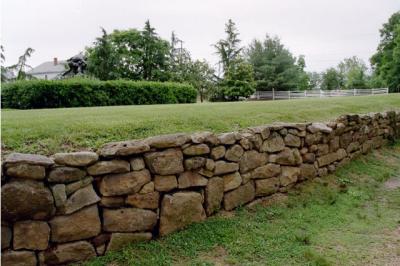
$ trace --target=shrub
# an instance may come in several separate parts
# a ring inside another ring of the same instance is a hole
[[[130,81],[124,80],[102,81],[79,78],[51,81],[45,80],[38,80],[20,81],[3,84],[2,89],[2,108],[30,109],[41,108],[78,107],[99,106],[126,105],[155,104],[186,103],[192,103],[196,102],[197,92],[191,85],[185,84],[166,82]]]

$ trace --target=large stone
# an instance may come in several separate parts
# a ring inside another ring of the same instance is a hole
[[[144,169],[145,170],[128,172],[129,173],[107,175],[104,177],[102,179],[99,186],[100,193],[104,196],[115,196],[136,193],[141,189],[143,185],[151,181],[151,176],[148,170]]]
[[[141,157],[134,157],[136,158],[131,158],[130,161],[132,171],[139,171],[144,169],[145,167],[145,163],[143,158]]]
[[[12,250],[8,251],[2,252],[1,257],[1,265],[6,266],[37,266],[37,261],[35,253],[31,251],[13,251]]]
[[[53,196],[56,208],[62,210],[63,210],[67,201],[66,187],[65,184],[57,184],[53,186],[51,186],[51,189]]]
[[[166,192],[171,190],[177,188],[178,186],[177,180],[175,175],[171,175],[163,176],[156,175],[154,178],[154,184],[155,190],[162,192]]]
[[[271,152],[271,153],[280,151],[284,149],[285,145],[283,138],[278,134],[279,133],[273,132],[269,138],[264,141],[262,147],[261,146],[261,151],[266,152]]]
[[[122,196],[116,196],[114,197],[102,197],[100,202],[99,203],[100,206],[105,207],[114,208],[121,207],[125,205],[125,198]]]
[[[296,167],[284,166],[282,166],[282,172],[280,178],[280,184],[283,186],[287,186],[289,185],[297,182],[298,178],[300,175],[300,168]]]
[[[85,177],[87,172],[78,168],[70,167],[66,167],[62,166],[64,167],[56,167],[51,170],[48,177],[48,181],[54,183],[68,183],[76,181],[81,179]]]
[[[53,197],[51,191],[41,182],[26,180],[19,180],[17,179],[2,186],[1,193],[1,199],[2,219],[13,221],[18,220],[27,220],[31,219],[36,220],[48,219],[54,214],[55,210]]]
[[[205,210],[208,216],[212,215],[212,214],[220,209],[224,193],[224,182],[223,178],[218,177],[214,177],[209,179],[208,183],[205,190],[205,204],[206,208]]]
[[[333,152],[317,158],[317,160],[319,167],[322,167],[330,164],[338,160],[343,159],[347,155],[345,150],[344,149],[340,149],[336,152]]]
[[[187,170],[191,170],[198,169],[202,167],[206,164],[206,158],[202,157],[200,157],[196,156],[185,160],[184,163],[186,171]]]
[[[197,144],[195,145],[191,145],[183,149],[183,154],[187,155],[188,156],[193,156],[202,155],[210,153],[210,148],[205,144]]]
[[[340,140],[339,136],[336,136],[332,138],[329,142],[329,150],[330,152],[334,152],[338,150],[340,147]]]
[[[181,150],[177,149],[169,149],[159,152],[151,152],[145,154],[145,160],[151,172],[155,174],[164,175],[178,174],[184,171],[183,162],[183,155]]]
[[[99,234],[101,230],[101,224],[98,211],[98,207],[94,205],[83,209],[70,215],[57,216],[50,220],[49,222],[51,229],[51,241],[59,243],[90,238],[95,236]]]
[[[19,178],[25,178],[39,180],[45,179],[44,178],[46,174],[45,171],[45,167],[40,165],[20,164],[11,164],[13,165],[8,165],[6,173],[9,176]]]
[[[171,195],[165,195],[162,201],[161,207],[159,232],[161,236],[163,236],[180,229],[194,222],[204,221],[206,218],[205,212],[202,205],[203,198],[202,198],[201,194],[194,192],[178,192]]]
[[[298,165],[302,163],[302,158],[298,149],[294,148],[295,149],[285,148],[284,150],[277,154],[273,155],[271,155],[270,160],[272,162],[283,165]]]
[[[66,185],[65,187],[65,191],[68,196],[80,189],[89,185],[94,181],[93,177],[89,177],[91,176],[84,178],[80,180]]]
[[[211,158],[215,160],[221,159],[225,155],[226,151],[226,150],[225,146],[221,146],[223,145],[215,147],[211,150]]]
[[[235,144],[237,145],[234,145],[227,150],[225,155],[225,159],[229,160],[227,161],[239,162],[244,152],[243,148],[239,145]]]
[[[133,243],[146,241],[151,240],[152,236],[152,234],[148,232],[145,232],[141,233],[113,233],[111,234],[111,238],[107,248],[107,252],[110,251],[117,251],[125,247],[129,244]]]
[[[43,252],[42,257],[43,255],[43,261],[46,265],[63,264],[63,265],[70,264],[78,262],[82,262],[96,256],[96,253],[93,246],[89,242],[85,241],[79,241],[75,242],[62,244],[57,245],[55,248],[49,249]]]
[[[218,140],[215,134],[211,132],[198,132],[191,135],[191,139],[193,143],[198,143],[196,144],[203,143],[207,143],[213,145],[217,144]]]
[[[255,180],[255,192],[256,196],[267,196],[277,192],[279,189],[280,182],[279,178],[275,177],[272,178],[262,179]]]
[[[307,127],[308,131],[312,133],[313,134],[319,132],[326,133],[328,134],[332,132],[332,128],[328,127],[326,124],[322,123],[313,123]]]
[[[159,204],[160,193],[156,191],[151,193],[143,194],[136,194],[130,195],[126,198],[126,202],[127,204],[137,208],[148,209],[157,209]]]
[[[83,152],[62,153],[57,153],[54,155],[55,159],[54,159],[56,163],[61,165],[76,166],[86,166],[91,164],[97,161],[98,159],[98,154],[93,152],[88,152],[83,151]]]
[[[154,192],[155,187],[154,182],[150,182],[146,184],[141,188],[142,189],[138,192],[141,194],[145,194],[149,193]]]
[[[287,146],[294,147],[300,147],[301,145],[301,141],[300,137],[297,136],[292,134],[287,134],[284,139],[284,141]]]
[[[215,162],[214,175],[226,174],[229,173],[237,171],[239,169],[239,165],[236,163],[229,163],[221,160]]]
[[[219,141],[221,144],[230,145],[235,143],[236,141],[236,136],[235,132],[230,132],[228,133],[223,133],[218,135],[217,137]]]
[[[127,232],[148,231],[153,229],[157,222],[157,215],[155,212],[148,210],[133,208],[123,208],[119,209],[103,209],[103,230],[109,232]]]
[[[189,135],[182,133],[177,133],[175,134],[163,135],[159,136],[151,137],[145,140],[147,144],[151,146],[153,148],[166,148],[177,147],[181,146],[186,143],[191,139]]]
[[[50,236],[50,229],[47,222],[39,221],[19,221],[14,224],[13,244],[13,248],[17,250],[19,249],[40,250],[46,250]]]
[[[233,190],[229,192],[225,193],[223,201],[224,201],[224,206],[225,210],[231,210],[237,207],[247,203],[253,200],[255,196],[255,190],[254,185],[252,181],[250,181],[234,190]]]
[[[260,153],[254,150],[244,152],[239,164],[240,166],[240,171],[241,173],[245,173],[256,168],[266,164],[268,160],[268,155],[264,153]]]
[[[122,160],[113,160],[109,161],[100,161],[91,166],[87,168],[88,173],[91,175],[99,175],[115,173],[122,173],[129,172],[130,170],[130,163],[126,161]]]
[[[188,171],[185,172],[179,175],[178,182],[178,187],[181,189],[191,187],[197,187],[206,186],[208,181],[209,180],[196,172]]]
[[[260,134],[263,140],[267,139],[270,135],[270,126],[268,125],[264,126],[261,126],[248,128],[251,130],[251,131],[257,134]]]
[[[14,153],[9,154],[4,160],[5,165],[12,164],[27,164],[36,165],[49,166],[55,163],[54,162],[53,160],[47,157],[42,155],[30,154]]]
[[[87,206],[91,205],[100,201],[100,199],[94,190],[92,185],[91,184],[87,186],[78,190],[71,195],[67,200],[63,209],[62,212],[66,214],[70,214]]]
[[[131,140],[129,141],[125,141],[108,143],[106,144],[100,149],[99,154],[104,157],[128,156],[131,155],[143,153],[150,150],[150,146],[145,142],[140,140]]]
[[[316,177],[317,173],[317,171],[313,164],[302,164],[300,167],[300,174],[299,179],[303,180],[308,179],[310,179]]]
[[[226,175],[223,176],[224,184],[224,192],[232,190],[240,186],[242,182],[242,178],[240,174],[238,172],[234,172],[236,173],[233,173]]]
[[[321,141],[322,135],[321,133],[316,133],[314,134],[307,134],[305,138],[305,143],[309,146],[314,145],[312,144],[317,144]]]
[[[279,164],[277,164],[269,163],[269,164],[262,166],[259,167],[255,169],[251,172],[251,178],[254,179],[261,179],[273,177],[279,175],[281,171],[281,168]]]
[[[11,245],[12,233],[11,229],[8,225],[4,224],[2,224],[1,227],[1,250],[9,248]]]

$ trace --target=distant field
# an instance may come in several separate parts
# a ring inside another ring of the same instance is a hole
[[[236,130],[250,126],[266,124],[279,121],[286,122],[322,121],[347,113],[363,113],[396,109],[400,111],[400,94],[389,94],[391,95],[335,98],[253,102],[219,103],[169,105],[123,106],[58,109],[26,110],[2,110],[2,146],[3,154],[12,151],[52,154],[56,152],[96,148],[109,141],[124,140],[142,138],[152,135],[179,132],[207,131],[220,132]]]

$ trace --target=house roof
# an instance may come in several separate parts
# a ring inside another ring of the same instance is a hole
[[[64,72],[67,70],[67,62],[63,60],[61,61],[59,61],[57,65],[54,65],[54,62],[52,61],[45,62],[37,66],[31,70],[26,73],[33,75],[36,74],[61,73]]]

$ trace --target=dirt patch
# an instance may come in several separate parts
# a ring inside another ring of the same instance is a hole
[[[268,197],[264,197],[256,200],[250,203],[246,206],[248,209],[253,210],[257,208],[257,206],[266,207],[274,205],[284,206],[287,204],[288,198],[287,194],[280,193],[276,193]]]
[[[393,177],[395,178],[391,178],[384,183],[384,188],[388,190],[392,190],[400,188],[400,177]]]
[[[212,263],[216,266],[220,266],[231,265],[233,265],[226,261],[227,253],[227,252],[223,247],[219,246],[218,246],[211,250],[211,251],[200,255],[199,258],[202,261]]]

